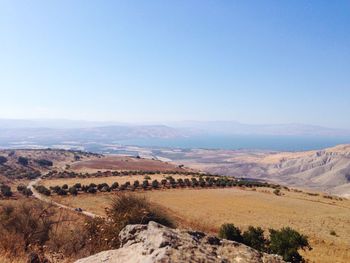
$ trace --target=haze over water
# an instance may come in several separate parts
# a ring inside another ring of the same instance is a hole
[[[241,149],[267,150],[284,151],[295,151],[316,150],[334,146],[338,144],[345,144],[350,143],[350,137],[332,137],[298,136],[270,136],[264,135],[260,136],[252,135],[234,135],[226,136],[220,135],[222,136],[200,136],[180,138],[170,139],[141,139],[121,140],[120,143],[126,145],[133,145],[147,147],[154,147],[187,148],[224,149],[232,150]]]

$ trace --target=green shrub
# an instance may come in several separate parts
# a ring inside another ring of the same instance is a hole
[[[32,196],[33,194],[33,192],[28,188],[26,186],[22,184],[18,185],[17,188],[18,192],[19,192],[27,197]]]
[[[35,162],[36,162],[41,166],[53,166],[53,162],[49,160],[43,159],[39,159],[41,160],[35,160]]]
[[[1,165],[7,162],[7,158],[3,156],[0,156],[0,165]]]
[[[304,260],[297,250],[301,249],[305,250],[306,249],[312,250],[308,242],[307,236],[302,235],[296,231],[288,227],[280,230],[275,230],[271,229],[269,230],[270,234],[270,240],[268,248],[271,253],[277,254],[282,256],[284,260],[290,262],[295,263],[304,262]]]
[[[113,190],[118,188],[119,186],[118,182],[114,182],[111,186],[112,191]]]
[[[157,189],[159,186],[159,182],[157,180],[153,180],[151,186],[152,184],[152,188]]]
[[[78,195],[78,192],[76,187],[74,185],[72,188],[71,186],[68,190],[69,193],[74,196]]]
[[[38,192],[47,196],[50,196],[51,195],[51,191],[44,186],[43,185],[39,185],[34,188],[38,191]]]
[[[26,186],[22,184],[19,184],[17,187],[17,191],[20,192],[24,191],[26,188]]]
[[[96,188],[90,186],[89,188],[88,186],[87,193],[89,193],[95,194],[97,192]]]
[[[22,157],[20,156],[18,159],[18,163],[24,166],[27,166],[29,162],[28,158]]]
[[[74,183],[74,187],[77,189],[81,189],[82,187],[81,183],[76,183],[75,185]]]
[[[148,180],[144,180],[142,184],[142,188],[145,189],[147,189],[149,185],[149,184]]]
[[[234,226],[234,224],[226,224],[228,223],[221,225],[220,229],[219,230],[219,237],[225,239],[232,240],[230,241],[242,242],[243,240],[240,229]]]
[[[27,197],[34,195],[33,194],[32,190],[28,188],[25,188],[22,192],[22,194],[26,196]]]
[[[262,252],[266,251],[266,247],[267,241],[264,236],[264,231],[262,228],[258,227],[256,228],[252,226],[249,226],[248,230],[244,232],[242,236],[243,238],[243,243],[259,251],[263,251]]]
[[[135,180],[133,184],[135,188],[138,188],[140,185],[139,181],[137,180]]]
[[[5,197],[11,197],[13,194],[11,190],[11,187],[10,187],[6,185],[1,185],[0,188],[0,193]]]

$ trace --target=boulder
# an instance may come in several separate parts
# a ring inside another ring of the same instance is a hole
[[[245,245],[236,242],[225,240],[196,231],[191,231],[172,229],[151,221],[148,225],[128,225],[120,232],[119,237],[121,244],[119,249],[101,252],[92,256],[78,260],[76,263],[154,263],[189,262],[208,263],[216,262],[225,263],[237,262],[244,263],[277,263],[284,262],[280,256],[263,253],[257,251]]]

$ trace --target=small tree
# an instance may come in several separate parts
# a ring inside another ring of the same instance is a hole
[[[26,188],[26,186],[22,184],[19,184],[17,187],[17,191],[20,192],[24,191]]]
[[[166,179],[163,179],[162,178],[161,183],[163,186],[164,188],[166,186],[167,182],[167,180]]]
[[[43,159],[39,159],[41,160],[36,160],[37,163],[41,166],[53,166],[53,162],[49,160]]]
[[[149,185],[149,184],[148,180],[144,180],[142,184],[142,188],[145,189],[147,189]]]
[[[3,156],[0,156],[0,165],[1,165],[7,162],[7,158]]]
[[[6,185],[1,185],[0,187],[0,191],[3,196],[6,197],[11,197],[13,194],[11,190],[11,187],[10,187]]]
[[[243,238],[243,243],[255,249],[263,252],[266,251],[266,247],[267,241],[264,236],[264,231],[262,228],[258,227],[256,228],[252,226],[249,226],[248,230],[244,232],[242,236]]]
[[[82,187],[81,183],[77,183],[75,184],[74,184],[73,188],[74,186],[77,190],[82,188]]]
[[[111,186],[112,191],[113,190],[118,188],[119,186],[118,182],[114,182]]]
[[[63,189],[61,189],[56,193],[59,195],[63,196],[67,195],[67,191]]]
[[[33,194],[32,190],[28,188],[25,188],[22,192],[22,194],[26,196],[27,197],[34,195]]]
[[[78,195],[78,192],[76,187],[74,186],[72,187],[70,187],[68,191],[71,195],[75,196]]]
[[[275,189],[273,192],[275,195],[280,196],[281,194],[280,189]]]
[[[234,226],[234,224],[228,224],[226,223],[221,226],[219,230],[219,237],[233,241],[240,242],[244,241],[243,240],[240,229]]]
[[[138,188],[140,185],[139,181],[137,180],[135,180],[133,184],[135,188]]]
[[[152,183],[152,188],[157,189],[159,186],[159,182],[157,180],[153,180]]]
[[[90,186],[89,188],[88,186],[87,192],[90,193],[95,194],[97,190],[96,189],[96,188]]]
[[[18,163],[24,166],[27,166],[29,162],[28,160],[29,159],[21,156],[19,157],[18,158]]]
[[[270,237],[269,252],[276,254],[281,255],[285,261],[295,263],[304,262],[304,260],[297,250],[301,249],[305,250],[306,249],[312,250],[308,242],[307,236],[302,235],[296,231],[288,227],[287,228],[283,228],[280,230],[269,229]]]
[[[97,186],[96,184],[92,183],[90,183],[89,187],[94,188],[98,187]]]

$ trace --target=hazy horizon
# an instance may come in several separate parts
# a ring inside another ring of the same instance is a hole
[[[172,126],[176,127],[189,125],[190,126],[198,124],[212,123],[231,124],[238,124],[256,126],[282,126],[287,125],[294,126],[304,126],[326,128],[338,130],[350,130],[350,129],[313,124],[305,123],[290,123],[286,122],[282,123],[252,123],[242,122],[235,120],[192,120],[188,119],[172,121],[167,120],[155,121],[135,121],[105,120],[96,120],[80,119],[58,118],[0,118],[0,125],[2,121],[10,123],[13,122],[22,124],[26,124],[43,125],[42,127],[50,127],[50,124],[56,124],[64,126],[64,124],[75,123],[78,128],[80,123],[81,124],[85,123],[88,124],[92,127],[95,125],[110,126],[127,126],[131,125],[148,126],[157,125]],[[26,127],[25,125],[22,127]]]

